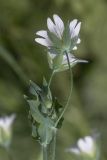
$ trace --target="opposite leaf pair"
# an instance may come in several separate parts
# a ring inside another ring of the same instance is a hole
[[[52,96],[51,92],[47,83],[45,79],[43,81],[43,87],[41,88],[37,85],[31,81],[30,82],[30,88],[31,98],[25,97],[26,98],[28,103],[29,103],[30,109],[29,113],[29,117],[32,123],[32,136],[36,138],[39,141],[41,145],[47,146],[51,141],[53,137],[53,133],[60,125],[63,119],[60,120],[57,126],[55,126],[56,121],[57,121],[60,114],[62,110],[62,106],[58,103],[57,99],[53,99]]]

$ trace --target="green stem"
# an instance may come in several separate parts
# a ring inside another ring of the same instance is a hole
[[[56,146],[56,135],[57,129],[55,127],[53,130],[53,136],[52,140],[48,146],[48,160],[55,160],[55,156]]]
[[[55,156],[56,142],[56,134],[57,130],[55,127],[53,130],[53,138],[51,142],[49,143],[51,144],[46,145],[48,146],[44,145],[42,146],[43,156],[43,160],[55,160]]]
[[[47,152],[47,146],[43,145],[42,147],[43,153],[43,160],[48,160],[47,157],[48,159]]]
[[[70,91],[68,99],[66,104],[63,110],[55,124],[55,126],[56,128],[58,124],[66,110],[69,104],[71,97],[72,90],[73,86],[73,81],[71,75],[71,70],[70,63],[69,59],[68,54],[69,53],[65,52],[67,59],[69,68],[70,76],[70,83],[71,83],[70,87]]]
[[[51,160],[55,160],[55,153],[56,149],[55,151],[56,147],[56,134],[57,130],[58,129],[54,128],[53,133],[53,140],[52,140],[50,148],[51,152]]]
[[[55,128],[53,132],[53,137],[54,135],[53,139],[53,143],[52,150],[53,150],[52,155],[52,160],[55,160],[55,155],[56,149],[55,151],[56,147],[56,135],[57,129]]]
[[[55,70],[53,70],[50,77],[48,85],[48,87],[50,87],[53,76],[55,72],[53,71]]]

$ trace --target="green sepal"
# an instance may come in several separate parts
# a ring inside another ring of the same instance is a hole
[[[57,48],[61,48],[62,44],[61,40],[54,34],[53,33],[48,31],[49,32],[47,32],[49,37],[52,42],[54,47]]]
[[[55,55],[60,54],[64,53],[63,52],[63,50],[61,49],[63,49],[61,45],[61,48],[57,48],[53,46],[50,46],[52,47],[48,49],[49,52]]]
[[[52,69],[53,71],[53,58],[51,58],[49,51],[47,54],[48,63],[51,70]]]
[[[43,82],[42,93],[41,97],[42,101],[42,105],[46,107],[44,108],[48,108],[46,109],[51,108],[52,104],[52,97],[50,89],[47,82],[45,78],[43,78]]]
[[[63,51],[67,50],[65,51],[69,52],[70,45],[71,39],[70,29],[69,26],[69,22],[68,22],[65,28],[63,35]]]
[[[62,64],[60,68],[58,68],[60,69],[55,72],[57,72],[61,71],[59,72],[65,71],[69,69],[68,63],[64,64]],[[71,63],[70,62],[70,66],[71,68],[75,66],[78,62],[76,60]]]
[[[53,69],[56,70],[59,68],[60,68],[60,67],[62,64],[63,59],[63,55],[61,54],[58,55],[57,54],[53,60]]]

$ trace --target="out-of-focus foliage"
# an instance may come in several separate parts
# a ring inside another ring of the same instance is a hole
[[[42,47],[34,42],[35,34],[36,31],[46,28],[46,18],[53,15],[54,13],[59,14],[66,23],[68,19],[71,20],[76,18],[82,21],[82,27],[80,35],[82,42],[75,53],[79,57],[89,60],[89,64],[82,64],[78,65],[73,69],[74,77],[74,88],[71,103],[65,115],[65,120],[62,129],[59,131],[57,139],[57,159],[62,160],[66,159],[68,160],[72,159],[72,155],[65,154],[64,149],[75,143],[78,138],[88,134],[92,131],[97,130],[101,135],[102,159],[107,159],[107,154],[106,150],[107,146],[107,124],[106,126],[107,118],[107,75],[106,73],[107,67],[107,1],[105,0],[45,0],[41,1],[37,0],[0,0],[0,115],[8,114],[13,112],[17,112],[17,118],[14,127],[14,132],[13,143],[11,149],[11,151],[15,160],[39,160],[40,154],[40,146],[30,137],[31,131],[30,125],[27,118],[28,110],[28,106],[25,102],[23,95],[27,90],[28,80],[30,79],[41,85],[43,74],[48,79],[50,74],[46,54],[46,50]],[[53,80],[52,91],[58,97],[61,102],[65,102],[69,91],[69,78],[68,71],[58,74],[56,74]],[[7,160],[7,154],[0,148],[0,159]]]

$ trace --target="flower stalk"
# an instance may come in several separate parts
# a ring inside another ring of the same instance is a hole
[[[43,153],[43,160],[48,160],[47,149],[47,145],[43,145],[42,147]]]
[[[42,145],[42,146],[43,160],[55,160],[55,156],[56,144],[56,136],[57,130],[55,129],[53,129],[53,137],[51,142],[49,143],[51,144],[46,145]]]
[[[73,80],[71,74],[72,73],[71,70],[69,57],[67,52],[65,50],[65,53],[66,55],[69,68],[70,84],[70,91],[67,102],[61,114],[55,124],[55,128],[57,126],[60,120],[63,116],[69,104],[71,97],[73,86]]]

